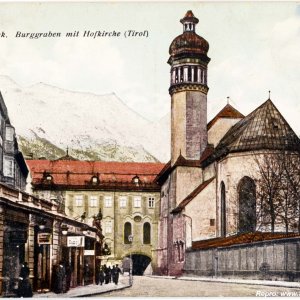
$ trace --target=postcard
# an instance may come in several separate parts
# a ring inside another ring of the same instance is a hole
[[[300,4],[296,2],[83,2],[0,2],[0,292],[3,297],[62,297],[135,296],[139,297],[274,296],[299,296],[300,248],[300,125],[299,120]]]

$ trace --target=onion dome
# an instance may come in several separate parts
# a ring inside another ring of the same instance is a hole
[[[169,49],[169,54],[173,57],[178,55],[191,54],[201,54],[207,55],[209,48],[209,44],[204,38],[200,36],[195,33],[195,26],[199,21],[193,14],[190,9],[180,21],[183,25],[183,33],[175,38],[172,42]]]

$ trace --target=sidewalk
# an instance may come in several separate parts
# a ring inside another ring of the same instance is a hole
[[[163,276],[147,275],[148,277],[157,278],[171,279],[176,280],[195,281],[210,282],[231,283],[236,284],[257,285],[270,286],[279,287],[296,288],[300,289],[300,282],[275,281],[261,280],[232,279],[222,278],[207,277],[187,276],[176,277],[174,276]]]
[[[66,293],[57,294],[53,292],[41,293],[35,293],[32,298],[65,298],[82,297],[86,297],[94,295],[96,295],[113,291],[117,290],[121,290],[130,287],[129,284],[129,279],[128,275],[120,275],[118,286],[113,283],[106,284],[100,285],[93,285],[81,286],[74,288],[72,288]]]

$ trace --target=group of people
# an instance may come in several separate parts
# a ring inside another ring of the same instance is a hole
[[[52,291],[58,294],[61,293],[66,293],[70,289],[71,281],[71,276],[72,272],[70,264],[62,261],[60,263],[53,266],[52,279]],[[102,285],[103,283],[107,284],[112,282],[117,285],[119,280],[119,274],[123,272],[121,270],[117,264],[112,266],[112,268],[109,266],[108,268],[105,264],[96,270],[96,284]],[[20,272],[19,278],[18,297],[33,297],[32,289],[29,278],[30,271],[28,266],[25,261],[22,265]],[[86,274],[90,273],[84,270]]]
[[[107,284],[111,282],[115,283],[117,286],[119,279],[119,274],[123,272],[121,270],[118,266],[118,264],[114,265],[113,266],[111,269],[110,265],[108,268],[105,264],[97,270],[96,277],[96,284],[98,284],[102,285],[103,283]]]
[[[61,293],[65,293],[70,289],[71,281],[71,273],[72,273],[70,264],[62,261],[60,263],[53,266],[52,279],[52,291],[58,294]]]

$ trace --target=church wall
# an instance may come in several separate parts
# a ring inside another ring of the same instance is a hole
[[[175,196],[176,188],[175,190],[176,182],[176,171],[173,171],[166,180],[163,184],[161,188],[161,202],[159,219],[158,226],[158,247],[156,251],[157,261],[157,268],[153,271],[157,274],[166,275],[168,274],[169,263],[171,260],[172,253],[167,249],[171,249],[172,245],[173,235],[173,217],[170,212],[175,206]]]
[[[185,214],[192,219],[192,241],[207,239],[216,237],[216,212],[216,201],[215,197],[216,191],[216,180],[213,180],[210,184],[191,201],[185,208]]]
[[[236,124],[237,122],[241,120],[242,119],[234,118],[221,118],[216,121],[216,122],[208,131],[208,144],[213,144],[215,148],[217,145],[224,136],[232,126]]]
[[[217,222],[217,233],[219,237],[221,235],[220,230],[220,213],[221,187],[221,182],[223,181],[225,185],[226,201],[226,235],[232,235],[237,233],[238,219],[238,185],[241,179],[245,176],[247,176],[253,179],[258,178],[258,167],[255,161],[252,153],[247,152],[243,153],[234,153],[230,154],[224,159],[218,163],[217,192],[217,215],[219,216]]]
[[[284,239],[255,242],[249,244],[237,245],[225,247],[219,247],[207,249],[189,250],[186,253],[186,258],[184,268],[184,275],[212,276],[230,278],[239,278],[265,280],[275,280],[300,281],[300,243],[299,238],[288,238]]]
[[[202,181],[202,171],[200,168],[186,167],[177,167],[175,173],[176,171],[176,206],[190,194]]]
[[[209,180],[211,178],[216,176],[216,163],[213,163],[211,164],[204,169],[203,170],[203,181]]]
[[[218,163],[217,180],[217,233],[220,237],[220,213],[221,185],[222,180],[225,184],[226,202],[226,235],[232,235],[237,233],[238,229],[238,214],[239,210],[238,203],[238,194],[240,181],[245,175],[251,178],[257,183],[260,176],[259,167],[257,163],[257,160],[263,159],[263,155],[267,152],[256,152],[255,157],[253,153],[247,152],[242,153],[231,153],[224,159]],[[285,231],[284,226],[278,222],[275,225],[275,231]],[[263,230],[270,231],[270,228],[259,227],[257,230]]]

